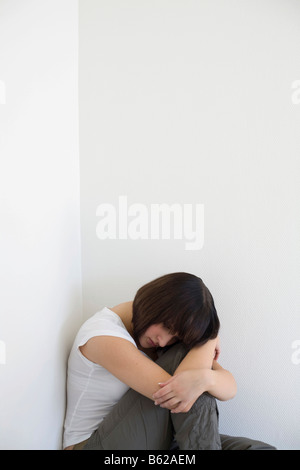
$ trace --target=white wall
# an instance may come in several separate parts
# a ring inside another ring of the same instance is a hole
[[[87,318],[104,305],[110,306],[132,298],[139,286],[161,274],[182,270],[192,272],[202,277],[213,293],[221,320],[222,352],[220,362],[234,373],[238,383],[238,395],[233,401],[220,405],[221,432],[262,439],[282,449],[300,448],[300,365],[292,361],[292,343],[300,338],[299,299],[299,223],[298,208],[299,192],[300,106],[292,97],[292,85],[300,76],[299,47],[300,39],[299,17],[300,5],[297,0],[199,1],[81,0],[79,4],[79,85],[83,298],[84,314]],[[96,237],[97,207],[103,203],[110,203],[118,209],[118,197],[126,194],[129,204],[178,203],[205,204],[205,238],[203,250],[185,251],[183,240],[100,240]]]
[[[5,83],[6,100],[1,99],[0,110],[0,198],[1,211],[0,230],[0,342],[7,355],[0,362],[0,449],[61,449],[61,436],[65,407],[65,390],[66,360],[73,337],[82,320],[79,209],[78,97],[77,78],[78,43],[78,6],[75,0],[0,0],[0,80]]]

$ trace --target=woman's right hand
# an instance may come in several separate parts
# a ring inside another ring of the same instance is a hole
[[[167,381],[159,384],[160,390],[153,395],[155,402],[155,404],[168,409],[173,413],[177,413],[188,412],[199,397],[203,393],[208,390],[210,382],[210,371],[207,369],[194,369],[192,370],[187,370],[179,372]]]

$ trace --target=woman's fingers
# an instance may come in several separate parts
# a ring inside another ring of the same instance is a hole
[[[188,412],[191,408],[192,404],[185,401],[180,401],[176,396],[160,405],[162,407],[160,408],[165,408],[169,409],[172,413],[184,413]]]
[[[180,402],[177,397],[170,398],[172,399],[167,400],[160,405],[161,408],[166,408],[170,410],[171,410],[177,407],[180,403]]]
[[[162,388],[155,393],[153,395],[154,401],[159,400],[161,399],[170,393],[172,393],[172,386],[170,385],[164,385],[166,386],[162,386]]]
[[[159,383],[158,385],[160,386],[160,390],[159,390],[153,394],[153,397],[155,401],[160,399],[164,397],[168,394],[173,392],[173,396],[174,394],[173,389],[173,385],[172,383],[176,376],[173,376],[167,381],[163,383]]]
[[[166,393],[161,397],[155,398],[155,403],[156,405],[160,405],[169,400],[175,398],[174,394],[172,391],[168,393]]]

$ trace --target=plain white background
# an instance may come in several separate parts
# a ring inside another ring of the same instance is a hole
[[[65,402],[66,361],[71,344],[80,323],[101,308],[131,299],[142,284],[160,275],[175,271],[190,271],[202,277],[213,294],[221,322],[221,364],[233,372],[239,385],[236,399],[220,405],[220,432],[263,440],[282,449],[300,449],[300,365],[292,362],[293,343],[300,338],[299,299],[299,195],[300,105],[292,99],[292,84],[299,79],[300,7],[298,0],[222,1],[116,0],[0,0],[0,80],[5,83],[6,100],[0,104],[1,251],[0,340],[6,349],[6,364],[0,364],[1,395],[0,412],[0,449],[60,449]],[[96,209],[102,202],[118,206],[119,195],[127,195],[129,204],[205,204],[204,247],[198,251],[185,251],[185,240],[98,240]]]

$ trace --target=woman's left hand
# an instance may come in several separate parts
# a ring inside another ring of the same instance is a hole
[[[208,389],[210,371],[207,369],[187,370],[180,372],[165,382],[159,384],[160,388],[153,396],[156,405],[159,405],[163,408],[167,408],[173,413],[188,412],[199,396]]]

